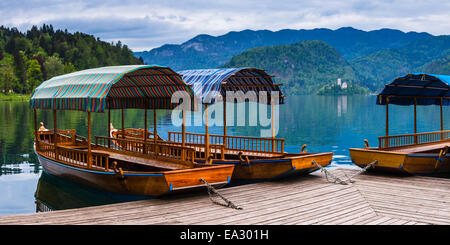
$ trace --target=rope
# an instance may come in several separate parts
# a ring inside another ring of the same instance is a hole
[[[354,182],[353,178],[360,174],[361,174],[366,171],[370,168],[377,164],[378,161],[376,160],[371,163],[370,163],[356,173],[349,177],[344,173],[344,175],[348,178],[344,180],[343,180],[333,174],[329,171],[313,160],[312,163],[313,163],[322,170],[320,171],[323,172],[324,171],[326,180],[330,183],[339,183],[345,185],[347,185],[349,182],[352,183]],[[332,180],[329,179],[331,178]]]
[[[200,178],[200,181],[204,182],[206,187],[207,187],[207,191],[210,199],[213,203],[221,206],[228,207],[239,210],[242,210],[242,208],[237,206],[233,203],[224,197],[212,186],[205,180],[202,178]],[[214,194],[221,198],[222,200],[226,202],[226,204],[219,202],[214,199]]]

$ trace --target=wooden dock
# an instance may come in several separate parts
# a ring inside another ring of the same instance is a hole
[[[237,210],[213,204],[205,192],[147,200],[68,210],[5,216],[0,216],[0,225],[21,224],[48,224],[52,225],[75,224],[105,225],[116,224],[151,225],[196,224],[221,224],[244,225],[258,224],[277,225],[347,224],[356,225],[422,225],[429,224],[450,225],[450,178],[441,178],[417,176],[406,177],[366,174],[357,176],[354,183],[346,185],[328,183],[321,172],[316,172],[310,175],[282,180],[242,185],[219,189],[221,194],[243,209]],[[333,173],[340,176],[353,174],[356,170],[344,169],[334,169]]]

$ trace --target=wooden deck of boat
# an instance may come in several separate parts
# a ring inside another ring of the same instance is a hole
[[[101,153],[108,154],[111,159],[115,159],[130,162],[136,163],[144,165],[172,170],[183,169],[187,168],[187,166],[180,164],[179,164],[172,162],[159,160],[135,156],[128,155],[112,152],[107,150],[93,149],[92,152],[97,153]]]
[[[446,146],[450,146],[450,141],[447,141],[445,142],[431,143],[414,145],[410,146],[406,146],[391,150],[390,151],[406,153],[416,153],[429,151],[442,149]]]
[[[153,199],[68,210],[5,216],[0,216],[0,224],[139,224],[249,224],[278,224],[282,225],[297,224],[307,225],[312,224],[392,225],[450,224],[450,178],[441,178],[417,176],[409,176],[405,177],[367,174],[357,176],[354,183],[347,185],[328,183],[320,171],[309,175],[281,180],[241,185],[220,189],[220,193],[244,210],[237,210],[213,204],[205,192],[194,193],[157,199]],[[345,169],[333,169],[334,174],[351,176],[356,170]]]

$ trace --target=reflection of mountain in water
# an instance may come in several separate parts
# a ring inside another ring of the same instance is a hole
[[[43,172],[39,180],[35,194],[36,204],[36,212],[42,211],[59,210],[85,207],[103,205],[122,202],[147,199],[149,197],[141,196],[122,195],[109,192],[105,192],[80,185]]]

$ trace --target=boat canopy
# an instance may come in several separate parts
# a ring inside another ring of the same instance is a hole
[[[270,95],[272,91],[278,92],[279,100],[274,103],[284,104],[284,96],[280,89],[279,84],[274,84],[270,76],[263,70],[245,67],[243,68],[231,68],[209,69],[200,69],[177,71],[182,77],[187,84],[191,85],[196,97],[201,99],[203,104],[212,104],[217,97],[226,96],[228,90],[234,92],[241,91],[246,94],[245,98],[248,98],[247,91],[254,91],[255,100],[260,98],[259,96],[261,91],[267,91],[267,104],[271,103]],[[237,101],[237,97],[235,101],[226,101],[229,102],[233,102]]]
[[[172,109],[177,105],[171,103],[171,97],[174,92],[179,91],[184,91],[192,97],[194,94],[193,90],[182,80],[180,75],[168,67],[153,65],[128,65],[126,66],[113,66],[84,70],[51,78],[38,86],[34,91],[30,101],[30,107],[38,109],[77,110],[82,111],[99,112],[103,112],[107,109],[126,109],[130,108],[143,109]]]
[[[416,105],[442,105],[450,105],[450,76],[446,75],[427,74],[419,73],[412,73],[396,79],[390,84],[387,84],[381,93],[377,97],[377,105],[386,105],[386,98],[389,97],[389,100],[388,104],[405,105],[414,105],[416,100]]]

